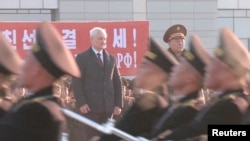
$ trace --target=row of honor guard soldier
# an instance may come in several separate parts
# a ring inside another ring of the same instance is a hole
[[[19,72],[18,82],[21,87],[25,87],[29,93],[26,97],[15,103],[5,115],[0,119],[0,137],[1,141],[55,141],[59,140],[62,125],[65,121],[64,115],[61,113],[60,104],[57,99],[53,95],[53,84],[57,79],[66,74],[75,77],[79,77],[81,74],[73,56],[69,50],[68,50],[56,28],[49,22],[42,22],[38,24],[36,31],[36,42],[28,53],[22,65],[21,70],[19,66],[15,68]],[[0,60],[2,56],[9,56],[1,51]],[[0,62],[4,65],[6,63]]]
[[[177,79],[178,74],[177,70],[181,70],[186,67],[193,71],[192,75],[197,77],[194,93],[186,91],[187,96],[183,91],[181,98],[175,103],[166,108],[161,109],[160,115],[158,114],[161,118],[159,119],[155,117],[151,119],[150,123],[143,120],[146,116],[141,113],[137,115],[135,114],[138,109],[134,108],[140,104],[142,110],[145,107],[149,108],[153,99],[148,99],[143,101],[143,96],[137,100],[135,105],[125,115],[122,120],[118,121],[116,127],[136,136],[145,136],[154,140],[165,140],[169,139],[178,140],[199,136],[207,133],[207,124],[240,124],[246,113],[249,106],[249,102],[247,97],[243,91],[244,86],[246,82],[245,76],[249,73],[249,54],[248,52],[236,36],[228,29],[222,27],[220,34],[220,45],[216,48],[214,57],[212,57],[207,53],[197,35],[192,35],[189,46],[189,50],[183,50],[183,56],[180,60],[181,65],[172,63],[172,66],[175,66],[172,73],[170,73],[170,77],[168,82],[170,86],[174,86],[173,79]],[[222,93],[215,97],[205,106],[199,99],[199,90],[204,86],[215,91],[222,91]],[[118,140],[118,138],[104,135],[100,140]],[[134,127],[144,127],[144,125],[149,124],[146,132]],[[137,119],[142,115],[141,119],[142,121],[140,125]],[[192,111],[187,113],[189,113],[187,119],[185,111]],[[177,86],[175,91],[181,90]],[[219,78],[217,71],[221,73]],[[229,118],[228,115],[235,115]],[[167,111],[163,114],[164,109]],[[151,49],[152,47],[152,39],[151,41]],[[183,116],[185,117],[183,122]],[[147,57],[148,52],[145,56]]]
[[[18,54],[13,50],[11,45],[10,44],[5,38],[1,33],[0,36],[0,94],[0,118],[5,115],[5,114],[10,108],[15,101],[14,96],[13,98],[10,92],[9,94],[10,91],[11,79],[16,78],[16,77],[20,70],[22,61]]]
[[[205,105],[203,100],[200,95],[200,91],[203,87],[203,79],[205,71],[205,60],[207,60],[209,55],[206,51],[199,38],[197,35],[192,35],[189,44],[189,48],[184,51],[182,57],[180,57],[180,63],[174,66],[171,73],[170,73],[168,81],[168,85],[173,89],[173,93],[172,97],[176,97],[174,102],[169,107],[159,121],[157,121],[149,137],[149,138],[153,138],[157,136],[160,137],[165,134],[165,131],[172,130],[178,127],[189,123],[196,115]]]
[[[220,31],[220,41],[218,46],[215,50],[214,55],[209,57],[206,62],[204,79],[203,81],[203,85],[208,88],[218,92],[208,103],[195,117],[189,124],[173,129],[168,129],[161,134],[153,140],[173,140],[196,139],[207,139],[207,128],[209,124],[219,124],[224,125],[241,124],[246,114],[249,109],[249,105],[248,96],[244,92],[244,85],[247,83],[246,76],[249,72],[250,66],[250,56],[248,51],[236,36],[233,32],[226,28],[222,28]],[[205,52],[200,52],[202,57]]]

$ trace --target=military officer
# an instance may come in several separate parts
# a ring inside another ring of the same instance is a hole
[[[187,34],[187,30],[185,26],[181,24],[175,24],[171,26],[166,30],[166,31],[163,37],[164,42],[168,44],[169,48],[168,47],[169,52],[170,52],[177,58],[182,55],[184,49],[185,43],[185,38]]]
[[[61,126],[66,121],[62,113],[61,114],[60,106],[53,94],[53,83],[59,78],[65,74],[75,77],[80,77],[80,72],[74,58],[69,50],[68,50],[56,28],[50,22],[42,22],[38,24],[36,31],[36,42],[25,58],[24,62],[22,65],[18,81],[19,85],[26,88],[29,94],[27,97],[21,100],[12,107],[0,121],[0,137],[2,141],[57,141],[60,136]]]
[[[163,37],[163,41],[168,44],[168,50],[178,61],[179,59],[179,57],[183,55],[183,51],[185,50],[185,40],[187,33],[187,29],[184,25],[180,24],[173,24],[175,25],[171,25],[165,32]],[[174,93],[171,91],[173,91],[171,87],[168,87],[168,91],[171,93]]]

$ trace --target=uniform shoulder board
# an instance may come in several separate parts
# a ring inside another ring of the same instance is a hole
[[[191,100],[185,103],[184,106],[188,106],[193,107],[193,108],[198,110],[202,109],[205,105],[203,101],[200,99],[193,99],[195,100]]]
[[[224,99],[228,99],[235,100],[238,96],[234,94],[230,94],[222,98]]]
[[[190,100],[188,101],[183,103],[182,106],[193,106],[196,102],[196,100]]]
[[[225,99],[223,100],[229,99],[233,100],[240,95],[233,93],[231,94],[229,94],[225,96],[221,97],[218,95],[215,96],[211,98],[211,101],[210,99],[209,104],[214,104],[219,101]]]

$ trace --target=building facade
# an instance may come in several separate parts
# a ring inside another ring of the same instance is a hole
[[[250,48],[250,34],[249,30],[250,20],[250,0],[0,0],[1,3],[0,8],[0,16],[1,21],[40,21],[44,20],[53,21],[119,21],[142,20],[148,20],[150,24],[150,35],[156,38],[160,42],[167,47],[167,45],[163,42],[162,37],[166,29],[173,24],[179,23],[185,25],[188,29],[188,35],[195,33],[199,35],[205,46],[210,52],[218,43],[218,32],[220,27],[225,26],[233,30],[246,46],[248,48]]]

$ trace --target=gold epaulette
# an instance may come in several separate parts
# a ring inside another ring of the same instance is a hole
[[[196,104],[197,106],[201,101],[198,99],[191,99],[193,100],[189,100],[185,102],[181,103],[182,102],[177,102],[170,107],[171,108],[174,110],[178,108],[179,107],[189,107],[187,106],[196,108]]]
[[[199,110],[205,106],[205,104],[201,101],[203,100],[197,99],[192,99],[194,100],[190,100],[184,103],[183,106],[187,106],[192,107],[195,109]]]
[[[183,103],[182,106],[189,106],[193,107],[197,102],[197,100],[195,99],[191,99],[193,100],[190,100],[186,102]]]
[[[230,94],[222,98],[225,99],[229,99],[233,100],[237,98],[238,96],[234,94]]]
[[[211,99],[211,100],[207,103],[211,105],[216,103],[217,102],[221,100],[230,100],[228,99],[234,100],[238,97],[240,96],[235,93],[231,93],[233,94],[229,94],[225,96],[224,95],[221,99],[219,96],[215,96],[212,98]]]

